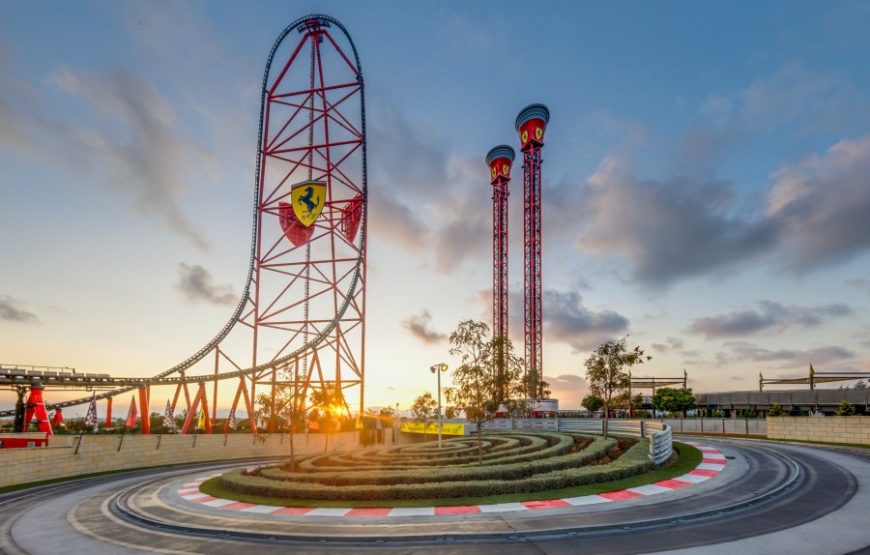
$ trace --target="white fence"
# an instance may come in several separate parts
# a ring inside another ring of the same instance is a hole
[[[665,419],[660,421],[669,425],[675,433],[720,433],[746,435],[767,435],[767,423],[765,419],[710,418],[687,418],[685,419]]]

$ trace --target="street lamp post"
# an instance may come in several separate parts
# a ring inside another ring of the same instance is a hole
[[[430,372],[437,375],[437,387],[438,409],[438,449],[441,449],[442,445],[442,418],[441,395],[441,382],[440,377],[441,373],[448,370],[448,365],[444,363],[439,363],[430,367]]]

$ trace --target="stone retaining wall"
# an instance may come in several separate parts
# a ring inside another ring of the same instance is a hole
[[[870,416],[835,416],[831,417],[767,417],[767,436],[772,439],[799,440],[838,443],[845,443],[870,445]]]
[[[0,449],[0,487],[107,471],[153,466],[224,460],[279,456],[289,456],[290,448],[289,434],[278,434],[254,436],[246,434],[214,435],[130,435],[117,435],[85,435],[77,454],[74,449],[79,436],[51,436],[48,448]],[[296,454],[312,454],[324,451],[325,434],[296,434],[293,439]],[[346,432],[329,436],[329,450],[351,449],[358,446],[356,432]]]

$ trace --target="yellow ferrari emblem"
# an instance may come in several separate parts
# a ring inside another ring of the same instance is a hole
[[[528,131],[526,130],[524,130],[521,135],[521,141],[524,145],[528,140]]]
[[[326,191],[326,183],[322,181],[306,181],[294,185],[291,189],[291,198],[293,210],[299,222],[306,227],[310,226],[314,223],[321,213],[325,203]]]
[[[491,177],[494,178],[496,177],[497,173],[497,171],[495,167],[492,167],[491,170]]]
[[[539,127],[536,127],[535,132],[535,134],[536,140],[540,140],[543,134],[543,129]]]
[[[502,169],[502,173],[507,176],[509,173],[510,168],[507,164],[503,164]]]

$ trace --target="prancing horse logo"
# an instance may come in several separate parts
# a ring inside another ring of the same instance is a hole
[[[291,198],[293,210],[297,218],[305,227],[309,227],[314,223],[321,213],[324,206],[324,202],[326,190],[326,183],[321,181],[307,181],[294,185],[291,189]]]

